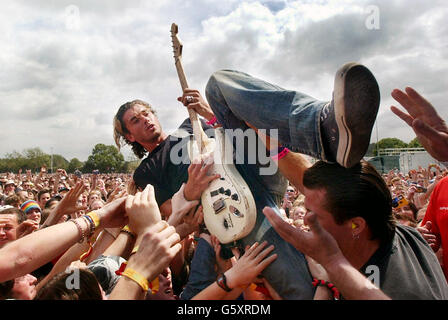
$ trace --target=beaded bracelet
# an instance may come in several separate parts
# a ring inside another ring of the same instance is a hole
[[[313,278],[313,282],[312,283],[314,287],[322,286],[326,287],[332,291],[333,298],[334,300],[338,300],[340,299],[340,295],[339,291],[333,283],[323,280],[319,280],[315,278]]]
[[[90,232],[89,237],[94,233],[95,229],[95,224],[93,220],[90,216],[86,215],[83,216],[83,217],[87,222],[90,227]]]
[[[69,220],[69,222],[73,222],[76,226],[78,230],[80,235],[81,235],[81,239],[77,242],[80,243],[84,242],[85,234],[77,220],[71,219],[73,220]]]
[[[121,232],[127,233],[128,234],[135,238],[136,237],[135,233],[133,233],[130,229],[128,225],[124,226],[120,231]]]

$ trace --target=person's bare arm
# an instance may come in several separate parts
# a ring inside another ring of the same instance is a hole
[[[84,191],[86,188],[82,180],[77,182],[74,188],[71,189],[57,205],[51,212],[41,227],[42,228],[56,224],[64,214],[71,214],[78,211],[87,209],[87,207],[77,205],[77,201],[79,197]]]
[[[215,282],[200,292],[191,299],[194,300],[231,300],[235,299],[245,290],[247,286],[251,284],[256,276],[262,272],[265,268],[277,258],[276,254],[268,256],[274,248],[272,245],[266,248],[267,244],[266,242],[260,244],[256,242],[251,247],[247,247],[244,254],[235,264],[235,265],[224,273],[224,274],[228,288],[232,290],[228,293]]]
[[[0,282],[6,281],[29,273],[60,255],[67,250],[81,239],[80,231],[75,223],[69,221],[36,231],[5,246],[0,251]],[[124,214],[124,199],[119,199],[111,203],[96,211],[100,221],[100,226],[109,227],[114,227],[126,224],[127,220]],[[89,234],[90,226],[84,217],[76,220],[84,235]]]
[[[130,233],[124,232],[120,232],[116,238],[112,243],[111,245],[107,247],[103,254],[106,256],[119,256],[127,260],[129,257],[131,253],[134,246],[136,240],[135,235],[131,235]]]
[[[279,216],[275,212],[272,208],[265,207],[263,212],[280,236],[304,254],[309,256],[318,263],[323,266],[332,282],[339,290],[345,299],[374,300],[391,299],[374,285],[363,275],[358,270],[352,266],[342,253],[335,239],[325,230],[320,225],[315,214],[310,211],[305,218],[305,223],[310,227],[310,231],[306,232],[299,228],[295,228],[286,222]]]
[[[169,264],[174,257],[181,249],[180,240],[178,235],[175,231],[174,227],[170,226],[164,221],[158,221],[153,225],[143,229],[138,229],[142,232],[138,236],[139,247],[136,253],[129,258],[126,269],[130,269],[136,272],[149,282],[155,279]],[[109,297],[110,300],[141,300],[145,298],[146,293],[138,283],[126,276],[122,276]]]

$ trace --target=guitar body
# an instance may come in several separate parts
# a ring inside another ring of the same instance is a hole
[[[211,182],[209,186],[203,193],[201,197],[201,202],[203,207],[204,219],[204,223],[211,234],[216,236],[222,245],[234,242],[244,237],[252,231],[256,221],[256,205],[252,194],[247,184],[236,168],[233,162],[233,150],[231,142],[226,137],[223,128],[215,128],[215,139],[209,139],[206,143],[206,153],[212,154],[214,163],[209,172],[210,175],[219,174],[221,178]],[[191,161],[198,156],[197,144],[191,141],[189,149],[189,156]]]
[[[191,162],[205,155],[213,155],[214,163],[208,174],[218,174],[222,177],[209,183],[209,187],[203,192],[201,199],[204,215],[204,221],[210,233],[216,236],[221,244],[230,244],[244,237],[252,231],[256,221],[256,205],[252,194],[247,184],[241,176],[233,163],[233,143],[227,139],[223,128],[215,128],[215,139],[211,139],[206,136],[198,119],[196,112],[189,107],[188,111],[193,130],[194,140],[190,140],[188,150]],[[177,35],[178,31],[178,26],[174,22],[171,27],[171,33],[176,70],[183,90],[189,88],[181,62],[182,51],[183,47]]]

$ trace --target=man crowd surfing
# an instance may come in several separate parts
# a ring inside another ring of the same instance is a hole
[[[129,145],[141,162],[133,174],[67,174],[62,168],[50,174],[43,168],[38,174],[30,171],[0,173],[0,299],[35,300],[325,300],[355,299],[444,300],[448,299],[448,221],[448,127],[433,105],[413,88],[395,89],[390,93],[400,106],[391,106],[390,110],[413,129],[420,143],[438,163],[405,172],[395,170],[382,174],[364,159],[380,104],[379,86],[373,74],[365,65],[349,62],[336,71],[332,99],[319,101],[304,93],[283,88],[239,71],[221,69],[210,76],[203,97],[198,89],[186,88],[177,101],[198,114],[207,141],[212,141],[214,129],[222,128],[236,135],[256,136],[255,150],[241,139],[234,139],[233,161],[236,169],[248,186],[255,201],[256,221],[250,232],[232,245],[222,242],[204,224],[204,209],[201,197],[213,181],[222,178],[219,174],[211,174],[213,154],[198,154],[192,159],[188,152],[177,152],[194,137],[191,120],[187,118],[175,133],[164,132],[157,116],[156,107],[137,99],[120,105],[113,120],[114,138],[118,148]],[[261,174],[266,165],[259,156],[266,155],[276,170],[271,174]],[[174,155],[182,161],[174,161]]]

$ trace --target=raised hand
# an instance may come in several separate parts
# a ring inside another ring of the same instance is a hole
[[[192,109],[197,113],[202,116],[206,119],[209,120],[213,118],[214,114],[210,106],[206,101],[201,95],[198,90],[186,88],[184,92],[182,97],[178,97],[178,101],[182,102],[187,108]]]
[[[343,256],[341,251],[336,241],[332,236],[332,235],[322,228],[317,219],[316,213],[308,212],[305,218],[305,224],[309,226],[310,230],[309,231],[305,231],[300,228],[295,228],[285,221],[271,208],[265,207],[263,212],[271,224],[281,237],[303,253],[309,256],[324,267],[329,264],[335,259],[337,259]]]
[[[39,228],[39,224],[35,221],[29,219],[24,221],[17,227],[16,231],[16,235],[17,239],[21,238],[33,232]]]
[[[144,234],[142,234],[142,240],[139,246],[138,252],[131,256],[128,262],[128,267],[132,268],[145,277],[149,282],[156,278],[166,267],[168,267],[171,261],[181,249],[180,238],[176,232],[174,227],[170,226],[164,221],[159,221],[148,228]]]
[[[126,213],[129,218],[129,225],[130,229],[134,231],[138,235],[143,234],[145,230],[160,221],[161,221],[161,216],[159,208],[156,202],[154,193],[154,189],[152,185],[148,184],[142,192],[137,192],[134,196],[132,195],[128,196],[126,200]]]
[[[271,263],[277,258],[277,254],[275,254],[268,256],[274,249],[273,245],[266,248],[268,242],[264,242],[261,244],[255,242],[251,247],[247,246],[245,252],[236,262],[234,266],[225,273],[227,279],[227,283],[230,288],[242,287],[251,284],[260,273]]]
[[[62,199],[58,204],[55,210],[62,211],[66,214],[71,214],[81,210],[86,210],[88,206],[84,205],[78,205],[78,200],[79,198],[86,189],[86,187],[82,181],[79,181]]]
[[[81,179],[76,184],[62,199],[57,205],[46,220],[43,226],[49,226],[55,224],[60,220],[63,215],[72,215],[79,211],[83,211],[87,209],[87,205],[78,205],[78,199],[86,189],[86,187]]]
[[[128,224],[129,220],[127,216],[126,217],[125,203],[128,198],[124,197],[115,200],[107,204],[101,208],[95,211],[98,215],[100,219],[100,225],[105,228],[113,228],[122,227]]]
[[[394,113],[412,127],[417,136],[418,139],[427,151],[436,159],[440,161],[448,161],[448,127],[443,119],[438,114],[434,107],[416,91],[412,87],[407,87],[404,92],[397,89],[393,90],[391,94],[393,98],[397,101],[407,110],[408,114],[399,110],[396,106],[391,106],[392,113]]]
[[[213,165],[213,161],[206,162],[206,160],[199,160],[201,161],[196,161],[191,164],[188,169],[188,180],[185,186],[184,191],[184,195],[185,199],[189,201],[194,200],[199,200],[203,192],[208,186],[210,182],[219,178],[221,176],[218,174],[212,175],[208,175],[208,171]]]
[[[440,243],[437,237],[433,232],[432,234],[432,223],[431,221],[427,221],[425,225],[420,227],[417,227],[417,231],[421,232],[420,233],[434,251],[438,251],[439,247],[440,247]]]

